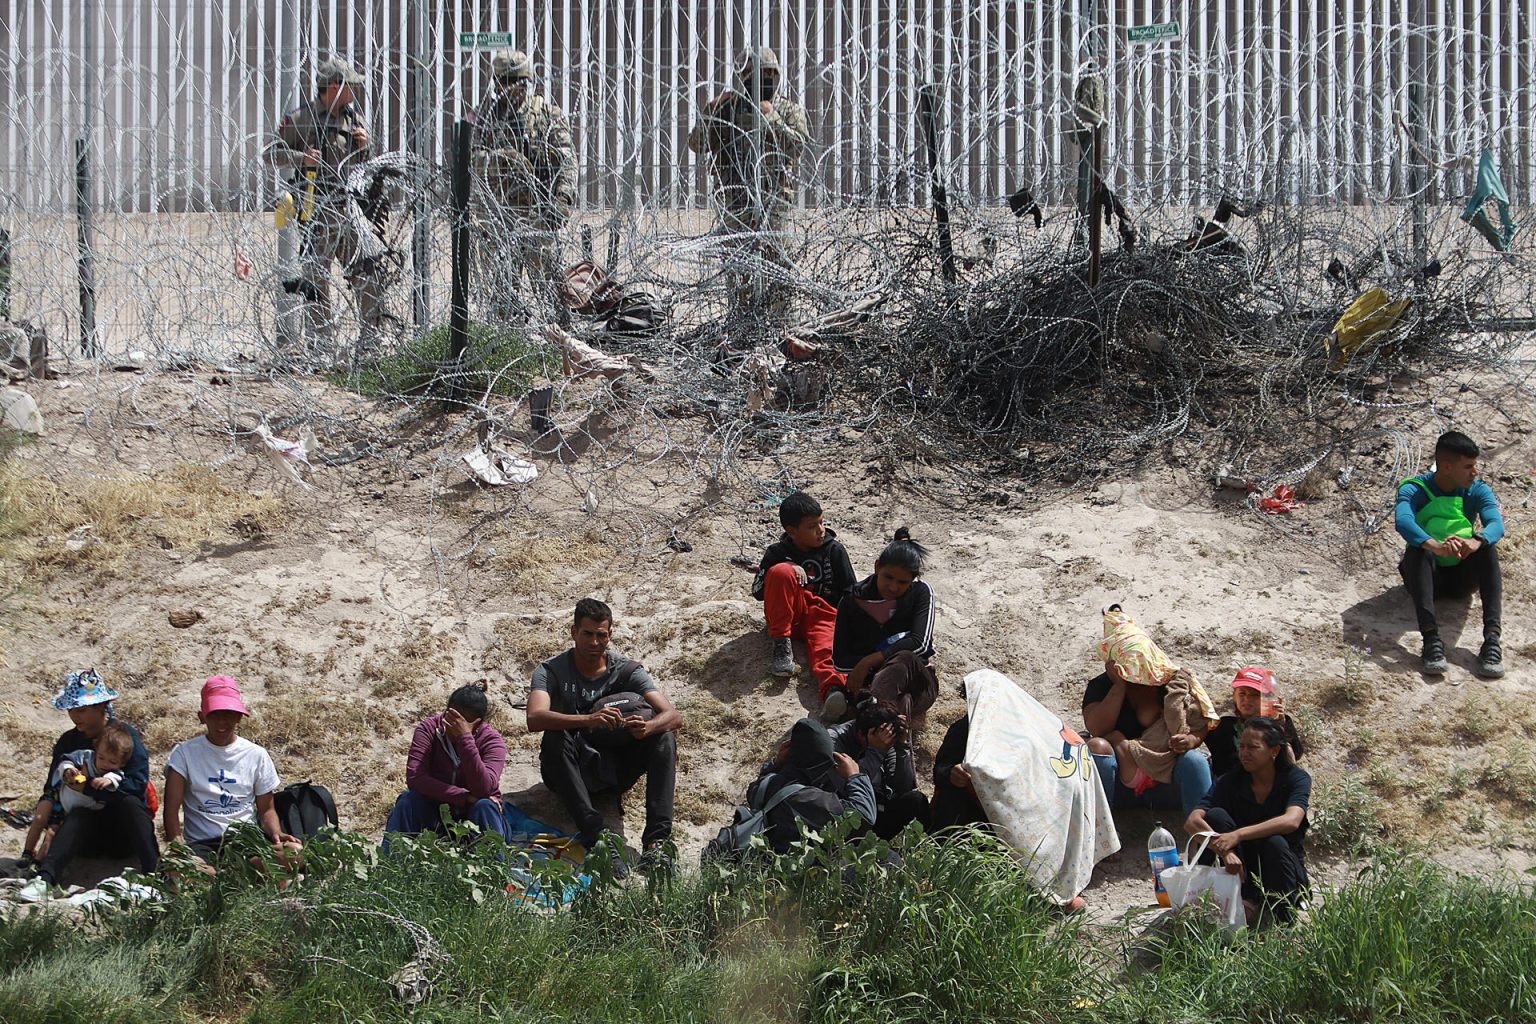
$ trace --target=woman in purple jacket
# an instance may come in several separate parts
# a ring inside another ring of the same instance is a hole
[[[440,808],[446,804],[453,819],[472,822],[484,833],[494,832],[508,839],[508,831],[502,808],[500,782],[506,758],[505,739],[486,722],[488,704],[484,684],[463,685],[451,694],[446,711],[429,716],[417,725],[408,756],[406,771],[407,790],[397,799],[386,824],[385,850],[390,833],[414,835],[426,831],[443,831]]]

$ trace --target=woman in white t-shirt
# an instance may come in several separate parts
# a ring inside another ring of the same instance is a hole
[[[204,861],[212,861],[222,849],[227,830],[235,821],[257,824],[276,848],[279,860],[285,864],[302,845],[296,838],[283,832],[274,807],[274,794],[281,783],[271,758],[263,747],[237,735],[240,722],[248,712],[235,681],[227,676],[210,677],[202,687],[199,720],[205,724],[205,735],[178,743],[167,762],[163,825],[167,844],[183,843]]]

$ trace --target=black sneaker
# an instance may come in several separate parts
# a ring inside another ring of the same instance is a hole
[[[1478,660],[1478,673],[1485,678],[1501,678],[1505,673],[1505,669],[1502,663],[1502,652],[1500,639],[1491,637],[1485,638],[1481,647]]]
[[[615,881],[623,881],[628,877],[629,871],[625,861],[622,843],[617,836],[605,831],[587,850],[583,866],[588,873]]]
[[[1430,634],[1423,637],[1422,657],[1422,671],[1426,674],[1435,676],[1444,675],[1449,668],[1444,645],[1438,634]]]
[[[669,854],[665,844],[657,843],[648,848],[641,856],[637,864],[637,870],[650,881],[668,881],[675,875],[675,862]]]

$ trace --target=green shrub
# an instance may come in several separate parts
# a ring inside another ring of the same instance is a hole
[[[559,354],[518,330],[471,322],[463,362],[456,367],[452,359],[448,325],[439,325],[373,362],[336,376],[336,383],[370,397],[397,398],[405,396],[445,399],[457,388],[471,400],[493,394],[507,396],[523,394],[531,383],[552,367]]]
[[[1381,818],[1383,802],[1357,771],[1350,771],[1333,781],[1318,780],[1315,785],[1309,812],[1308,846],[1320,850],[1357,853],[1370,849],[1383,838],[1385,831]]]
[[[1307,921],[1295,929],[1270,932],[1229,943],[1207,933],[1177,932],[1164,953],[1161,971],[1138,988],[1117,988],[1110,1019],[1203,1022],[1218,1020],[1261,1022],[1455,1022],[1531,1020],[1536,1012],[1536,899],[1529,890],[1455,875],[1431,863],[1389,858],[1375,862],[1355,883],[1317,899]],[[1147,1001],[1154,991],[1158,1012],[1148,1013]]]

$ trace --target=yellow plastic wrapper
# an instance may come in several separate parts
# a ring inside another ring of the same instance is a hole
[[[1393,301],[1383,288],[1377,287],[1365,292],[1347,308],[1334,327],[1333,336],[1332,357],[1336,365],[1343,365],[1359,350],[1380,340],[1396,323],[1411,305],[1411,299],[1406,298]]]

